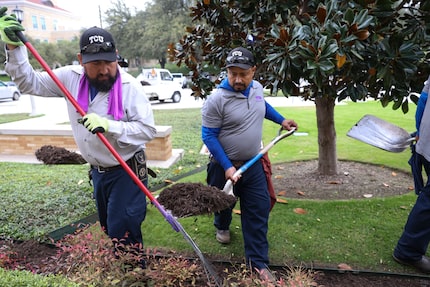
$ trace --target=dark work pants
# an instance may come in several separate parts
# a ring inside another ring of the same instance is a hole
[[[119,240],[126,245],[140,243],[143,247],[143,242],[141,229],[141,225],[146,215],[146,196],[134,182],[123,168],[119,168],[112,171],[99,173],[96,169],[92,169],[92,177],[94,188],[94,194],[96,201],[100,223],[103,229],[110,238]]]
[[[417,261],[421,259],[424,254],[425,256],[430,240],[430,186],[429,179],[427,179],[427,183],[418,195],[416,202],[409,215],[402,234],[394,251],[394,255],[400,259],[412,261]],[[430,164],[423,156],[419,155],[428,178],[430,170]]]
[[[261,161],[258,161],[242,174],[242,178],[234,185],[234,194],[240,198],[242,236],[243,234],[246,262],[250,267],[260,269],[265,268],[269,264],[268,253],[269,246],[267,238],[268,226],[268,221],[270,209],[270,197],[268,191],[266,178],[262,166]],[[222,189],[226,182],[224,169],[218,163],[210,162],[207,169],[208,172],[207,179],[208,184]],[[233,207],[215,214],[214,220],[214,224],[217,229],[224,230],[229,230],[232,218],[232,211]]]

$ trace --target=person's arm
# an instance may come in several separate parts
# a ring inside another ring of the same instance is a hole
[[[430,92],[430,75],[424,86],[419,99],[415,115],[415,122],[417,131],[416,133],[416,137],[419,137],[419,132],[421,121],[424,111],[428,97],[428,93]]]
[[[297,130],[298,125],[296,124],[294,120],[285,119],[282,115],[278,112],[266,101],[265,102],[266,109],[265,118],[274,122],[281,125],[285,130],[291,130],[292,128],[296,128]]]
[[[282,125],[282,122],[286,119],[278,112],[266,101],[265,102],[266,110],[265,114],[265,118],[274,122],[278,124]]]
[[[220,130],[219,128],[210,128],[203,126],[202,127],[202,139],[208,149],[212,155],[219,163],[224,169],[225,170],[227,170],[233,166],[233,165],[225,153],[218,139],[218,137]]]
[[[11,78],[17,85],[22,93],[36,96],[51,97],[64,97],[62,92],[50,76],[46,71],[38,71],[34,70],[29,61],[26,46],[19,46],[12,50],[6,50],[6,56],[7,58],[5,66],[5,71],[9,74]],[[72,82],[75,78],[71,79],[67,66],[52,70],[62,83],[70,90],[70,86],[65,83]]]
[[[419,99],[416,110],[415,116],[416,132],[416,136],[419,136],[419,132],[421,121],[425,107],[427,100],[428,95],[426,93],[422,92]]]

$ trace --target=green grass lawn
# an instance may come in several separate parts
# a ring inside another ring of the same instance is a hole
[[[303,264],[307,266],[335,266],[340,263],[347,263],[355,269],[368,269],[377,271],[410,272],[414,271],[400,266],[391,260],[391,253],[401,233],[408,214],[416,198],[412,192],[405,195],[393,197],[336,201],[304,200],[288,199],[288,204],[277,204],[271,213],[269,229],[270,257],[273,264]],[[63,226],[66,218],[73,222],[88,215],[95,210],[91,195],[91,190],[86,181],[86,166],[42,167],[38,165],[0,163],[2,169],[15,171],[0,176],[0,210],[9,210],[7,217],[0,217],[0,231],[3,236],[11,236],[24,239],[39,237]],[[338,158],[383,165],[407,171],[410,152],[391,153],[368,145],[346,136],[347,131],[365,114],[372,114],[412,132],[414,128],[414,109],[405,115],[400,111],[382,107],[379,102],[370,101],[365,103],[349,103],[336,106],[335,113]],[[158,179],[151,179],[150,189],[169,179],[191,172],[190,176],[180,179],[186,182],[204,182],[205,172],[191,173],[197,168],[204,167],[208,157],[198,154],[202,145],[200,138],[200,109],[183,110],[154,110],[156,124],[172,126],[172,147],[185,149],[184,159],[168,169],[157,169]],[[284,116],[297,120],[300,132],[308,132],[308,136],[292,136],[278,143],[269,153],[273,163],[314,159],[318,157],[317,131],[314,107],[283,107],[278,109]],[[243,260],[243,245],[239,215],[235,215],[232,224],[232,243],[226,247],[215,242],[211,215],[178,219],[206,256],[220,256],[227,260]],[[156,209],[150,205],[146,219],[142,227],[146,246],[171,250],[194,252],[179,232],[175,232]],[[266,121],[264,128],[264,142],[268,143],[277,133],[278,126]],[[305,208],[309,213],[299,216],[292,210],[297,207]],[[87,206],[81,210],[77,210],[76,206]],[[45,205],[58,210],[54,213]],[[48,222],[42,228],[40,222]],[[33,200],[27,201],[26,196]]]
[[[415,194],[412,192],[406,195],[389,198],[342,201],[297,200],[289,199],[287,205],[276,205],[272,212],[269,225],[270,254],[272,263],[281,264],[296,264],[335,266],[340,263],[346,263],[357,269],[367,269],[381,271],[400,271],[405,269],[391,260],[391,253],[400,235],[408,214],[416,198]],[[403,170],[409,171],[408,161],[410,154],[407,150],[401,153],[391,153],[371,146],[346,136],[349,129],[366,114],[372,114],[412,132],[414,128],[414,109],[407,114],[387,108],[382,108],[379,102],[354,103],[350,102],[345,105],[338,105],[335,110],[335,120],[337,135],[338,159],[351,160],[379,164]],[[309,133],[307,137],[296,137],[292,136],[273,147],[270,152],[270,157],[273,163],[313,159],[318,158],[318,152],[315,107],[300,107],[296,108],[284,107],[277,109],[288,118],[294,118],[299,125],[299,131]],[[181,223],[195,240],[202,250],[209,255],[221,255],[227,259],[243,260],[243,244],[240,227],[240,218],[236,215],[233,220],[232,229],[233,243],[227,246],[220,245],[214,239],[214,228],[212,224],[212,216],[202,216],[180,219]],[[152,208],[144,225],[146,245],[151,246],[163,246],[169,249],[193,251],[181,237],[181,235],[165,229],[170,227],[161,216],[157,215],[158,211]],[[268,142],[277,134],[278,126],[266,121],[264,128],[264,143]],[[204,182],[205,172],[201,172],[182,180],[190,182]],[[310,211],[305,215],[297,215],[293,211],[297,206]],[[163,234],[162,238],[155,234]]]
[[[31,118],[28,113],[19,113],[17,114],[4,114],[0,115],[0,124],[23,120]],[[39,117],[43,115],[38,115],[34,117]]]

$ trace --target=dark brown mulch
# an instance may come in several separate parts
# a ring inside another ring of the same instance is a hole
[[[50,145],[45,145],[38,149],[35,153],[36,158],[41,161],[45,164],[82,164],[86,163],[86,162],[81,155],[75,152],[72,152],[64,148]]]
[[[413,178],[411,173],[387,167],[383,165],[379,165],[350,161],[338,161],[338,173],[335,175],[322,175],[317,172],[318,166],[318,160],[308,160],[276,164],[272,166],[272,179],[276,194],[282,197],[289,198],[328,200],[334,200],[363,199],[371,197],[380,197],[395,196],[411,192],[414,187]]]
[[[0,239],[0,255],[2,255],[0,263],[2,268],[9,269],[14,269],[18,267],[20,269],[24,268],[34,273],[43,274],[50,265],[55,264],[52,259],[57,252],[57,248],[53,245],[38,242],[34,240],[20,241],[9,239]]]
[[[38,274],[50,274],[58,263],[55,258],[58,248],[32,240],[26,241],[17,241],[2,239],[0,237],[0,254],[3,254],[3,264],[5,263],[4,259],[6,254],[10,257],[9,265],[1,266],[7,269],[13,269],[17,266]],[[426,287],[430,286],[430,280],[417,278],[410,278],[398,276],[381,276],[359,273],[357,274],[345,272],[325,272],[317,271],[314,277],[318,287],[411,287]],[[230,268],[232,273],[237,267],[218,263],[214,263],[217,271],[220,275],[225,273],[226,268]],[[279,275],[285,271],[275,271]]]
[[[228,195],[215,187],[205,185],[201,183],[178,183],[164,189],[159,195],[157,199],[159,203],[172,212],[173,215],[177,217],[184,217],[196,215],[211,214],[216,211],[220,211],[230,206],[236,202],[236,197]]]
[[[321,273],[315,277],[319,287],[387,287],[426,287],[430,286],[430,281],[426,279],[414,278],[408,278],[405,276],[386,276],[367,274],[355,273],[329,273]]]

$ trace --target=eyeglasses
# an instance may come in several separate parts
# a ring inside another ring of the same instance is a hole
[[[99,53],[100,51],[109,52],[114,52],[115,50],[115,46],[113,43],[109,42],[104,42],[102,43],[95,43],[84,46],[81,50],[81,53],[85,53],[92,54]]]
[[[226,58],[227,65],[228,64],[243,64],[254,65],[253,60],[245,56],[237,56],[233,55],[235,56],[230,56]]]

